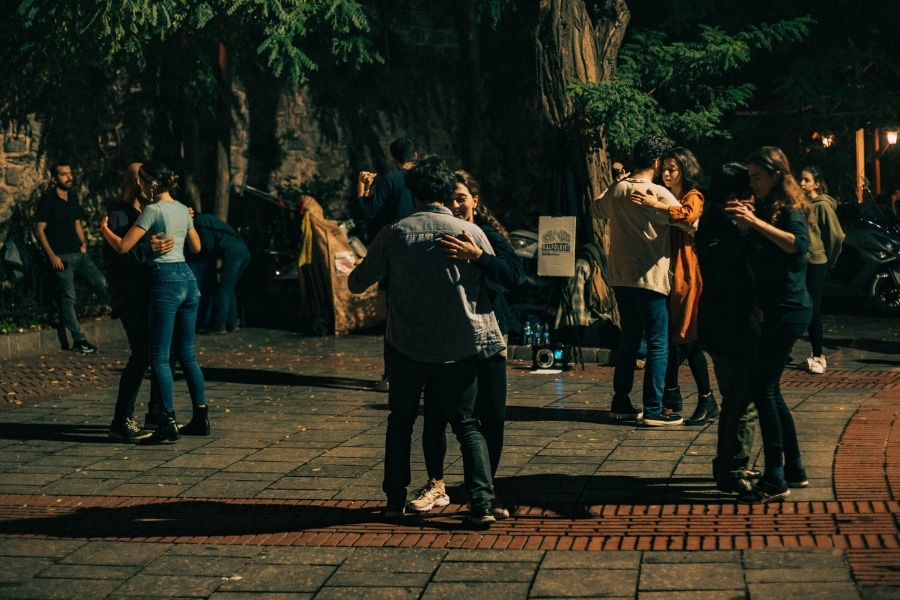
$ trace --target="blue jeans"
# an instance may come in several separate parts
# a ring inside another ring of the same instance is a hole
[[[767,473],[774,467],[784,467],[787,475],[795,475],[802,467],[800,450],[795,426],[791,413],[780,391],[780,379],[793,346],[796,341],[807,328],[808,323],[790,324],[765,321],[761,324],[761,336],[759,349],[753,367],[753,378],[751,382],[751,394],[757,409],[759,426],[762,437],[765,460],[765,466]]]
[[[666,296],[654,291],[638,288],[616,286],[614,290],[620,317],[622,336],[613,380],[614,402],[626,400],[633,388],[635,363],[643,338],[646,340],[647,353],[645,366],[642,399],[644,417],[657,416],[662,413],[662,399],[665,373],[668,355],[668,313]]]
[[[178,355],[187,383],[193,406],[200,407],[206,404],[204,379],[194,352],[194,335],[200,295],[195,277],[185,262],[173,263],[160,263],[152,265],[151,356],[154,375],[157,381],[164,408],[168,412],[174,412],[173,377],[170,362],[170,350],[173,346]]]
[[[215,330],[227,326],[233,326],[237,324],[237,304],[235,290],[238,282],[243,272],[250,263],[250,255],[244,252],[232,253],[226,251],[223,257],[218,288],[216,295],[214,316],[211,325]]]
[[[383,490],[387,496],[389,505],[401,505],[405,502],[407,489],[411,479],[410,467],[411,439],[422,393],[426,390],[429,400],[449,423],[460,444],[463,463],[465,485],[474,511],[489,512],[494,496],[486,443],[473,416],[477,391],[477,359],[473,357],[455,363],[437,364],[420,362],[404,356],[390,345],[386,345],[386,365],[390,382],[389,399],[390,411],[386,433]]]
[[[101,294],[107,282],[88,254],[77,252],[58,255],[67,267],[62,271],[53,271],[57,279],[59,295],[59,308],[61,320],[67,329],[72,333],[73,341],[84,340],[84,336],[80,329],[75,310],[76,299],[75,278],[76,273],[85,278],[88,283],[95,293]]]

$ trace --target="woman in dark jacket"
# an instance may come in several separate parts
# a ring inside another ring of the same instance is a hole
[[[480,200],[478,182],[466,171],[456,171],[457,185],[455,193],[446,206],[459,218],[479,225],[491,243],[495,255],[486,254],[467,236],[460,238],[444,238],[441,244],[450,257],[475,262],[484,273],[493,307],[502,333],[508,334],[512,315],[502,291],[524,284],[525,277],[523,265],[511,246],[506,230]],[[478,362],[478,392],[474,415],[479,419],[482,433],[487,444],[492,476],[496,474],[503,447],[507,389],[506,370],[506,350]],[[446,417],[431,410],[426,388],[424,408],[423,450],[429,480],[408,504],[409,509],[416,512],[426,512],[437,506],[446,506],[449,502],[443,483],[443,465],[446,452]],[[509,518],[509,511],[496,499],[491,513],[498,519]]]
[[[782,500],[790,494],[790,487],[805,487],[809,485],[802,463],[794,421],[780,390],[780,379],[795,341],[806,331],[812,316],[812,301],[806,287],[807,254],[810,244],[808,228],[809,204],[791,172],[787,158],[780,149],[768,146],[759,149],[748,158],[748,174],[755,199],[754,205],[734,200],[728,202],[725,210],[749,236],[751,264],[755,280],[757,305],[761,323],[761,338],[752,374],[751,391],[757,408],[765,455],[765,473],[752,491],[739,496],[738,501],[744,503],[763,503]]]

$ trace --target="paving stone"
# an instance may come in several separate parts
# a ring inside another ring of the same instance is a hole
[[[431,579],[431,575],[427,573],[385,572],[375,576],[370,572],[338,569],[327,581],[327,587],[333,586],[346,588],[353,587],[363,589],[385,587],[401,589],[406,588],[424,589]],[[363,595],[368,596],[364,591]]]
[[[5,587],[13,587],[11,584],[30,580],[55,565],[55,561],[51,558],[43,557],[17,556],[11,556],[9,557],[3,557],[0,567],[0,594]]]
[[[475,581],[508,582],[532,582],[539,563],[535,562],[448,562],[442,563],[432,577],[435,582]]]
[[[270,546],[261,549],[254,562],[258,563],[289,564],[326,565],[338,566],[345,562],[347,558],[357,550],[350,548],[326,548]]]
[[[369,600],[418,600],[423,590],[416,587],[388,587],[384,586],[374,587],[359,586],[361,587],[325,586],[315,596],[316,600],[358,600],[362,598]]]
[[[638,579],[638,570],[598,568],[586,571],[578,569],[539,569],[529,596],[533,598],[565,598],[588,597],[627,598],[634,597]]]
[[[736,551],[711,551],[707,552],[667,551],[665,552],[647,552],[643,554],[642,561],[646,564],[670,564],[705,563],[741,563],[743,554]]]
[[[320,588],[334,572],[335,568],[331,566],[292,564],[288,565],[276,564],[262,564],[252,563],[247,565],[230,579],[220,583],[219,591],[293,592],[314,592]]]
[[[414,548],[357,548],[341,566],[341,570],[373,572],[433,573],[447,553],[442,550]]]
[[[781,600],[808,600],[812,598],[819,600],[855,600],[860,598],[859,593],[853,583],[830,582],[826,584],[818,583],[794,583],[789,580],[776,583],[749,583],[748,588],[751,598],[777,598]]]
[[[68,554],[61,560],[59,564],[84,565],[131,566],[144,567],[169,550],[171,546],[167,544],[144,544],[129,542],[112,542],[98,541],[82,545]]]
[[[180,574],[192,576],[215,577],[225,578],[230,577],[239,571],[249,560],[245,557],[229,557],[218,555],[204,555],[163,554],[144,567],[142,574],[149,575],[157,574],[161,575]]]
[[[615,552],[586,552],[550,551],[545,554],[540,566],[541,570],[552,569],[592,569],[599,568],[607,570],[612,569],[638,570],[644,553],[638,552],[621,551]]]
[[[828,569],[845,569],[847,565],[846,558],[842,550],[836,549],[807,548],[802,550],[779,550],[775,549],[763,550],[751,550],[743,552],[743,564],[748,570],[761,569],[788,569],[810,567]]]
[[[123,585],[120,581],[104,579],[62,579],[38,577],[30,580],[2,586],[2,597],[7,600],[27,599],[32,600],[70,600],[74,598],[81,600],[98,600],[106,598],[115,590],[119,589]]]
[[[740,561],[731,562],[689,563],[646,563],[642,566],[639,585],[640,591],[659,590],[726,590],[739,589],[743,587],[743,572]]]
[[[138,573],[141,567],[131,566],[74,565],[64,564],[55,564],[46,568],[40,572],[40,577],[44,577],[60,579],[116,580],[123,581],[128,579]]]
[[[151,575],[139,574],[116,587],[115,593],[119,597],[145,597],[156,598],[199,597],[203,598],[208,597],[224,582],[218,577],[210,577],[183,575]]]
[[[528,584],[520,583],[468,582],[470,583],[435,583],[428,585],[420,600],[440,600],[450,598],[464,598],[477,597],[501,600],[512,600],[527,597],[528,593]]]

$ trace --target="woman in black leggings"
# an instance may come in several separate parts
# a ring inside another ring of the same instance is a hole
[[[765,473],[753,489],[738,496],[738,501],[744,503],[763,503],[781,500],[790,494],[790,487],[805,487],[809,485],[802,462],[794,421],[780,390],[780,379],[794,343],[808,327],[812,314],[812,300],[806,288],[807,253],[809,249],[809,204],[791,172],[787,158],[780,149],[768,146],[755,151],[747,160],[750,185],[754,193],[754,204],[732,200],[726,206],[726,212],[740,228],[745,228],[751,247],[751,265],[756,281],[757,305],[761,323],[761,338],[751,373],[750,390],[757,408],[765,458]]]

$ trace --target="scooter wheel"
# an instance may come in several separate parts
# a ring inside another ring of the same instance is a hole
[[[877,275],[874,287],[874,293],[871,299],[871,303],[876,310],[882,314],[896,316],[900,316],[900,286],[894,281],[892,273],[888,272],[886,273],[882,272]]]

